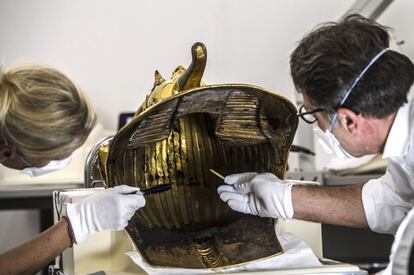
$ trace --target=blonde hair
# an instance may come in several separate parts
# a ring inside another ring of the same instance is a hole
[[[50,67],[34,65],[23,65],[2,73],[0,68],[0,133],[5,140],[16,147],[18,151],[30,159],[36,158],[56,159],[60,156],[71,153],[82,145],[96,123],[96,115],[80,90],[73,84],[71,80],[60,72]]]

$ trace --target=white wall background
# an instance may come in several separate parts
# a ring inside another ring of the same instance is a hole
[[[204,41],[208,50],[208,61],[204,81],[208,83],[218,83],[241,82],[255,84],[293,98],[294,93],[289,77],[288,57],[298,40],[317,23],[336,19],[352,4],[352,0],[296,0],[290,1],[260,0],[256,1],[246,0],[179,0],[175,1],[161,0],[127,0],[111,1],[107,0],[71,1],[41,0],[32,1],[16,0],[0,0],[0,61],[4,66],[21,62],[41,62],[57,67],[67,74],[82,88],[92,101],[104,126],[116,130],[118,114],[123,111],[132,111],[136,109],[152,86],[154,69],[159,69],[166,79],[177,65],[188,66],[191,60],[190,47],[196,41]]]
[[[377,21],[392,28],[394,34],[397,41],[403,40],[405,43],[399,46],[402,52],[409,56],[411,60],[414,60],[414,33],[412,27],[412,19],[414,12],[414,1],[410,0],[395,0],[384,13],[379,17]]]

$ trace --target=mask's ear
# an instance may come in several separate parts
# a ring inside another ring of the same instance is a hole
[[[12,158],[12,150],[9,145],[1,144],[0,145],[0,162],[3,162],[11,158]]]
[[[345,108],[342,108],[338,109],[338,119],[341,126],[348,132],[352,134],[356,132],[359,128],[359,117],[356,113],[349,109]]]

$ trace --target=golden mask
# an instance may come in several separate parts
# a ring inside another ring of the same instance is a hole
[[[172,184],[172,190],[146,196],[146,206],[138,210],[129,223],[127,230],[135,245],[147,262],[155,266],[189,268],[220,268],[238,265],[280,254],[282,250],[274,230],[274,220],[244,214],[233,211],[218,198],[217,187],[224,182],[208,170],[213,169],[224,175],[249,171],[270,172],[283,179],[286,167],[288,155],[298,123],[295,106],[284,97],[252,85],[232,84],[205,85],[201,81],[207,58],[206,48],[201,42],[192,46],[192,62],[187,70],[179,66],[169,80],[165,80],[156,71],[154,87],[131,121],[116,134],[109,145],[101,147],[99,153],[102,175],[108,187],[127,184],[144,189],[166,184]]]

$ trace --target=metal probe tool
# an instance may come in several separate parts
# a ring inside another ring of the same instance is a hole
[[[141,190],[140,190],[144,196],[151,194],[153,194],[163,192],[171,189],[172,187],[170,183],[168,184],[159,185],[154,187],[153,187]],[[132,193],[127,193],[130,194],[134,194],[138,192],[130,192]]]

